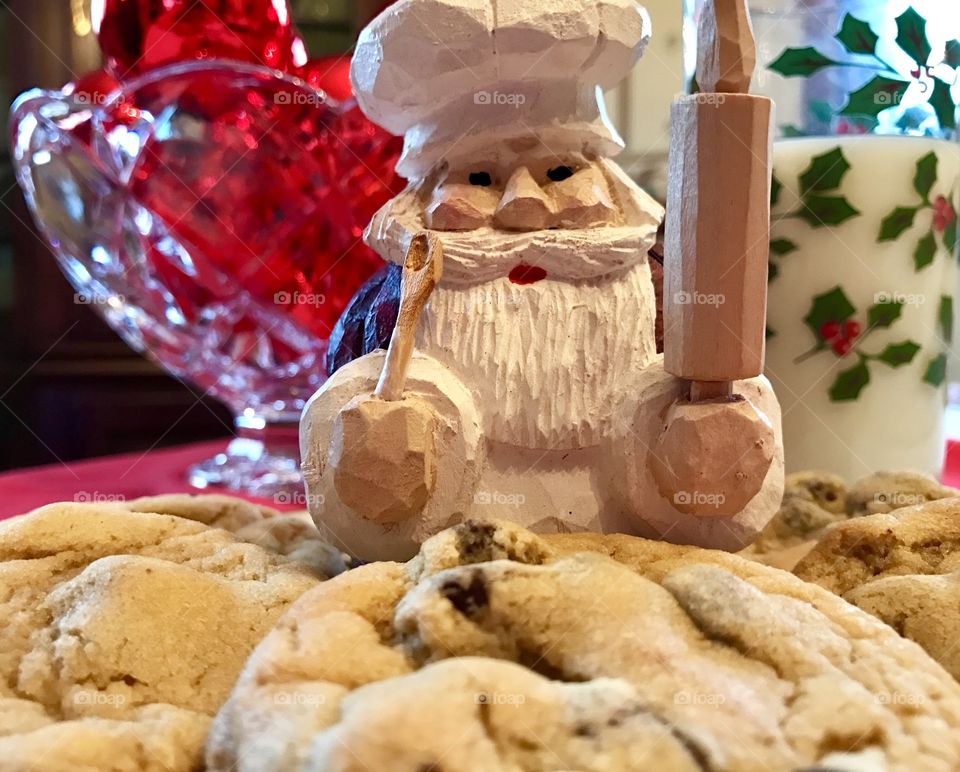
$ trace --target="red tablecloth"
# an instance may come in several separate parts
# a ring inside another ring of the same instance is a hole
[[[181,492],[200,492],[186,484],[184,471],[189,465],[214,455],[224,449],[227,441],[215,441],[156,451],[108,457],[62,465],[54,465],[14,471],[0,474],[0,520],[57,501],[105,501],[131,499],[142,496]],[[960,488],[960,441],[952,441],[948,446],[946,469],[943,476],[943,483]],[[299,507],[284,507],[271,500],[263,501],[246,497],[250,500],[280,509],[295,509]]]
[[[26,512],[49,503],[60,501],[120,501],[151,495],[185,492],[194,493],[201,492],[187,484],[184,471],[191,465],[223,451],[228,440],[219,440],[166,449],[106,457],[66,464],[58,464],[12,471],[0,474],[0,519]],[[281,510],[303,508],[294,506],[285,507],[272,500],[260,500],[249,497],[242,497]]]
[[[947,455],[945,465],[945,469],[942,478],[943,483],[955,487],[960,488],[960,440],[951,440],[948,444]]]

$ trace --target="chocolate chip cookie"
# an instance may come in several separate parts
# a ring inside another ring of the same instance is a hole
[[[249,652],[296,597],[321,582],[311,569],[218,529],[170,515],[135,512],[122,505],[55,504],[0,524],[0,767],[5,770],[196,770],[210,719],[226,697]]]
[[[960,498],[942,500],[850,521],[829,531],[795,569],[796,574],[805,580],[819,584],[881,619],[907,638],[914,640],[956,677],[960,678],[960,574]]]
[[[571,535],[537,537],[509,523],[467,522],[426,541],[419,555],[407,564],[383,563],[361,567],[305,593],[257,648],[211,730],[206,759],[210,770],[476,770],[786,770],[812,767],[838,769],[949,770],[960,764],[960,687],[917,646],[831,593],[783,572],[730,555],[623,536]]]

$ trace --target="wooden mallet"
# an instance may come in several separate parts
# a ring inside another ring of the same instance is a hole
[[[424,507],[436,485],[436,421],[434,412],[424,398],[404,392],[415,343],[416,328],[425,307],[442,274],[443,252],[439,239],[420,233],[412,241],[403,266],[400,307],[397,321],[375,391],[355,398],[339,412],[332,436],[330,462],[334,470],[334,484],[341,501],[368,520],[387,526],[415,517]]]
[[[699,26],[698,80],[701,92],[678,99],[672,107],[672,118],[665,251],[664,325],[665,329],[665,370],[690,382],[690,401],[730,398],[734,381],[755,377],[763,371],[769,247],[771,128],[772,100],[747,94],[756,61],[755,46],[746,0],[706,0]]]

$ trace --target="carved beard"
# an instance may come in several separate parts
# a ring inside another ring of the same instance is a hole
[[[475,393],[488,439],[524,448],[563,449],[594,446],[610,435],[615,406],[626,385],[656,358],[654,331],[655,303],[649,266],[645,260],[623,272],[591,281],[573,283],[548,279],[523,287],[503,278],[467,287],[437,287],[418,330],[418,348],[447,365]]]

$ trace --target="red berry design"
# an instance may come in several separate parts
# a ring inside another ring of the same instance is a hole
[[[821,326],[820,331],[821,337],[826,341],[831,342],[841,337],[841,326],[839,322],[833,321],[828,321]]]
[[[832,345],[833,350],[838,356],[843,357],[847,356],[853,350],[853,344],[849,339],[843,338],[835,341]]]
[[[934,201],[934,215],[933,224],[936,231],[941,233],[956,220],[957,215],[951,203],[945,197],[941,196]]]
[[[854,342],[862,333],[862,327],[860,323],[851,319],[842,323],[834,320],[825,322],[819,330],[822,340],[827,343],[837,356],[843,357],[849,354],[854,348]]]

